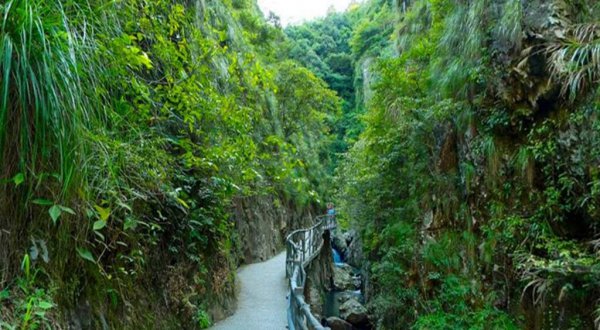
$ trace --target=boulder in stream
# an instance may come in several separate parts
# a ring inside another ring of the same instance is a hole
[[[337,294],[337,301],[339,302],[340,306],[344,304],[347,300],[353,299],[360,300],[361,295],[360,291],[344,291]]]
[[[347,290],[352,291],[356,289],[355,285],[355,281],[352,274],[352,269],[348,264],[344,264],[334,267],[333,281],[335,289],[341,291],[345,291]]]
[[[367,309],[359,302],[353,298],[345,302],[340,308],[340,316],[345,320],[353,325],[358,326],[365,325],[369,323]]]
[[[352,324],[344,320],[337,317],[328,317],[325,322],[325,326],[327,326],[332,330],[352,330],[353,328]]]

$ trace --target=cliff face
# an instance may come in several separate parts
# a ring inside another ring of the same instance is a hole
[[[233,218],[235,226],[240,261],[244,263],[251,263],[265,261],[282,250],[286,236],[293,230],[310,226],[313,214],[310,207],[306,207],[299,210],[294,207],[293,203],[283,204],[277,197],[269,196],[253,196],[244,198],[240,197],[233,200],[234,209]]]
[[[239,198],[234,201],[235,209],[233,217],[240,247],[241,253],[240,259],[244,263],[250,263],[264,261],[278,252],[283,247],[284,237],[288,229],[289,210],[282,207],[275,207],[273,198],[269,196],[267,197],[259,197]]]
[[[306,269],[307,279],[305,284],[304,293],[307,303],[311,306],[311,310],[314,316],[319,320],[323,319],[324,292],[333,289],[333,263],[331,239],[331,235],[330,231],[326,231],[323,235],[323,246],[320,253],[310,264]]]
[[[598,277],[599,198],[596,190],[598,154],[598,78],[600,61],[593,59],[598,42],[597,6],[583,1],[481,1],[466,3],[447,1],[411,1],[396,9],[395,56],[380,57],[372,75],[376,81],[365,120],[367,127],[343,168],[347,178],[340,199],[342,211],[360,230],[371,267],[371,307],[383,328],[393,328],[395,324],[413,324],[416,329],[479,327],[543,329],[594,328],[600,293],[594,284]],[[400,2],[370,1],[371,12],[386,5]]]

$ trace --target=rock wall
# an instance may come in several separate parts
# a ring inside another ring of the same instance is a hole
[[[323,297],[322,292],[332,289],[333,277],[333,261],[330,231],[326,231],[323,235],[324,242],[320,254],[310,264],[306,269],[307,277],[304,294],[307,303],[311,305],[311,311],[318,319],[322,319],[323,307]]]
[[[267,260],[283,249],[285,236],[294,229],[306,227],[311,224],[314,212],[311,207],[303,207],[299,209],[291,203],[283,202],[272,196],[267,195],[263,196],[238,197],[234,201],[233,219],[238,237],[237,241],[239,254],[239,262],[248,264]]]

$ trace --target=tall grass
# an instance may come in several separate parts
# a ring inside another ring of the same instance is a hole
[[[28,0],[11,0],[0,6],[2,17],[0,32],[0,71],[2,75],[0,91],[0,143],[2,147],[1,164],[3,178],[8,178],[20,173],[32,183],[51,177],[58,179],[64,193],[73,182],[80,146],[78,141],[85,122],[90,116],[90,108],[83,90],[77,58],[83,47],[79,47],[78,40],[70,27],[63,9],[58,1]]]
[[[32,234],[46,232],[52,223],[45,205],[62,203],[80,180],[85,170],[78,166],[83,156],[82,138],[93,112],[90,97],[93,93],[92,86],[81,79],[89,79],[88,66],[78,60],[90,48],[82,46],[83,34],[78,34],[67,19],[65,9],[58,0],[8,0],[0,4],[0,213],[0,227],[2,247],[0,251],[0,285],[18,271],[17,261]],[[64,235],[73,235],[72,229],[64,228]],[[70,7],[78,2],[70,2]]]
[[[473,93],[472,88],[477,84],[482,84],[479,80],[482,75],[481,71],[484,65],[484,55],[488,37],[487,33],[490,17],[491,1],[483,0],[466,4],[458,3],[447,9],[449,14],[443,18],[443,28],[436,52],[441,55],[434,63],[432,70],[432,81],[447,96],[455,96],[459,95],[466,98]]]
[[[512,50],[515,52],[520,52],[522,48],[523,30],[523,24],[524,10],[521,0],[507,0],[503,5],[501,16],[495,28],[496,35],[495,36],[499,42],[501,42],[503,46],[509,48],[505,51]]]

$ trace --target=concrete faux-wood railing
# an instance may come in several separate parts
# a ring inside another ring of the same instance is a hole
[[[315,225],[309,228],[297,230],[289,234],[286,239],[286,277],[289,282],[289,289],[288,326],[290,330],[324,330],[329,328],[322,326],[318,319],[311,313],[309,304],[307,304],[304,298],[304,287],[306,279],[305,267],[311,263],[319,254],[323,246],[323,233],[327,230],[337,228],[334,216],[324,215],[316,218]]]

